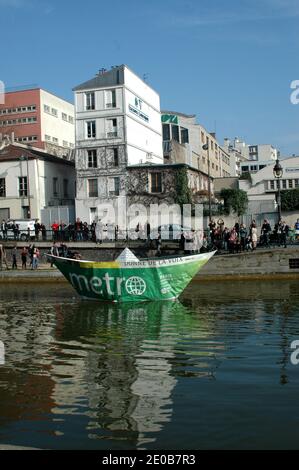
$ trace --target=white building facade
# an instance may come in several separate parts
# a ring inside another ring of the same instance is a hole
[[[248,145],[242,140],[236,137],[233,141],[227,138],[224,139],[224,147],[231,157],[231,176],[240,176],[244,173],[254,173],[264,168],[265,166],[273,164],[279,155],[279,151],[270,144],[262,144]]]
[[[29,218],[42,220],[42,211],[49,207],[53,208],[59,206],[72,209],[74,207],[75,191],[75,168],[72,162],[50,155],[38,149],[29,148],[21,144],[8,145],[0,151],[0,220],[15,219],[25,219]],[[63,221],[67,223],[68,219]]]
[[[40,112],[41,114],[40,121],[42,141],[44,142],[44,149],[48,152],[58,156],[70,156],[75,146],[75,116],[74,105],[59,97],[42,89],[40,91]]]
[[[126,181],[127,173],[126,168],[131,165],[146,163],[163,164],[162,131],[160,112],[160,99],[158,94],[125,65],[120,65],[108,71],[102,71],[94,78],[74,88],[75,94],[76,126],[76,162],[77,182],[76,211],[77,217],[91,223],[97,216],[97,208],[99,204],[112,203],[116,204],[118,199],[126,196]]]
[[[277,217],[277,205],[276,201],[277,193],[279,186],[281,191],[299,188],[299,157],[292,157],[279,161],[283,169],[283,177],[279,180],[275,179],[273,172],[275,161],[255,173],[251,174],[250,179],[243,180],[239,179],[239,188],[246,191],[249,203],[248,208],[248,212],[261,223],[265,216],[270,219],[272,213],[272,222],[276,221]]]

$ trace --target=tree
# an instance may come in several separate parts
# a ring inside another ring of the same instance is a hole
[[[190,189],[188,183],[188,179],[187,172],[186,168],[181,168],[176,171],[175,182],[176,191],[175,196],[175,203],[181,206],[181,207],[185,204],[192,204],[192,198]]]
[[[288,211],[299,210],[299,187],[294,189],[283,191],[281,193],[281,209],[284,211]]]
[[[224,202],[224,210],[227,215],[232,211],[236,213],[239,216],[243,215],[246,211],[248,206],[248,199],[247,194],[245,191],[238,189],[222,189],[220,195]]]

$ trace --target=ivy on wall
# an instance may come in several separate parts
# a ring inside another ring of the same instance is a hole
[[[281,209],[284,211],[288,211],[299,210],[299,188],[295,188],[297,189],[286,190],[281,192]]]
[[[175,180],[175,190],[176,188],[175,197],[175,203],[181,206],[185,204],[191,204],[192,202],[192,198],[190,188],[189,188],[187,172],[186,168],[181,168],[176,171]]]
[[[224,202],[224,213],[228,214],[233,211],[239,216],[245,214],[248,206],[248,199],[247,194],[245,191],[238,189],[222,189],[220,195]]]

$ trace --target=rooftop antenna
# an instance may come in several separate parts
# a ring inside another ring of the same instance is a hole
[[[149,78],[149,73],[144,73],[143,76],[143,81],[147,83]]]
[[[98,75],[103,75],[107,70],[105,68],[101,68],[100,70],[99,68]]]

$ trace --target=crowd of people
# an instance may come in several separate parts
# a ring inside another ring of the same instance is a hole
[[[293,228],[288,225],[282,218],[272,227],[267,219],[264,220],[260,230],[259,231],[255,220],[252,221],[248,228],[242,223],[236,222],[234,226],[230,229],[224,225],[223,219],[218,219],[217,224],[213,218],[209,224],[210,243],[215,249],[227,251],[231,253],[245,251],[252,251],[256,250],[257,246],[269,247],[271,245],[287,247],[288,236]],[[298,218],[294,226],[294,235],[299,241],[299,220]]]
[[[266,218],[259,230],[254,219],[247,228],[243,223],[236,222],[232,228],[226,227],[222,218],[217,221],[212,219],[206,231],[182,230],[178,237],[179,249],[186,254],[201,253],[213,250],[217,250],[221,252],[236,253],[256,250],[257,246],[268,247],[273,245],[287,247],[288,237],[292,230],[293,240],[299,240],[299,218],[291,228],[282,218],[272,227]],[[49,253],[53,255],[80,259],[80,254],[76,251],[70,251],[64,242],[71,241],[90,241],[117,240],[120,235],[117,225],[92,222],[91,226],[77,218],[76,223],[67,225],[61,222],[54,222],[51,227],[53,235],[53,245]],[[19,251],[16,244],[12,249],[11,262],[11,269],[18,269],[19,265],[24,271],[28,267],[35,271],[39,266],[40,252],[33,242]],[[165,239],[159,229],[153,238],[148,221],[143,227],[139,222],[134,230],[135,238],[148,242],[148,249],[155,252],[155,256],[161,256],[163,243],[167,243],[167,236]],[[0,244],[0,269],[10,269],[7,259],[5,246]],[[44,240],[44,225],[35,222],[35,240],[39,240],[40,232]],[[5,232],[6,228],[2,222],[1,230]],[[169,238],[174,238],[172,233]],[[16,241],[18,239],[16,231]],[[143,251],[147,251],[146,246]]]
[[[28,265],[30,270],[36,270],[38,267],[40,256],[40,252],[38,248],[33,244],[31,244],[27,247],[23,247],[19,253],[18,247],[15,245],[12,250],[11,263],[11,269],[16,270],[21,265],[21,270],[26,270]],[[0,243],[0,270],[2,270],[5,264],[6,269],[8,270],[10,269],[7,258],[6,250],[4,246]]]

